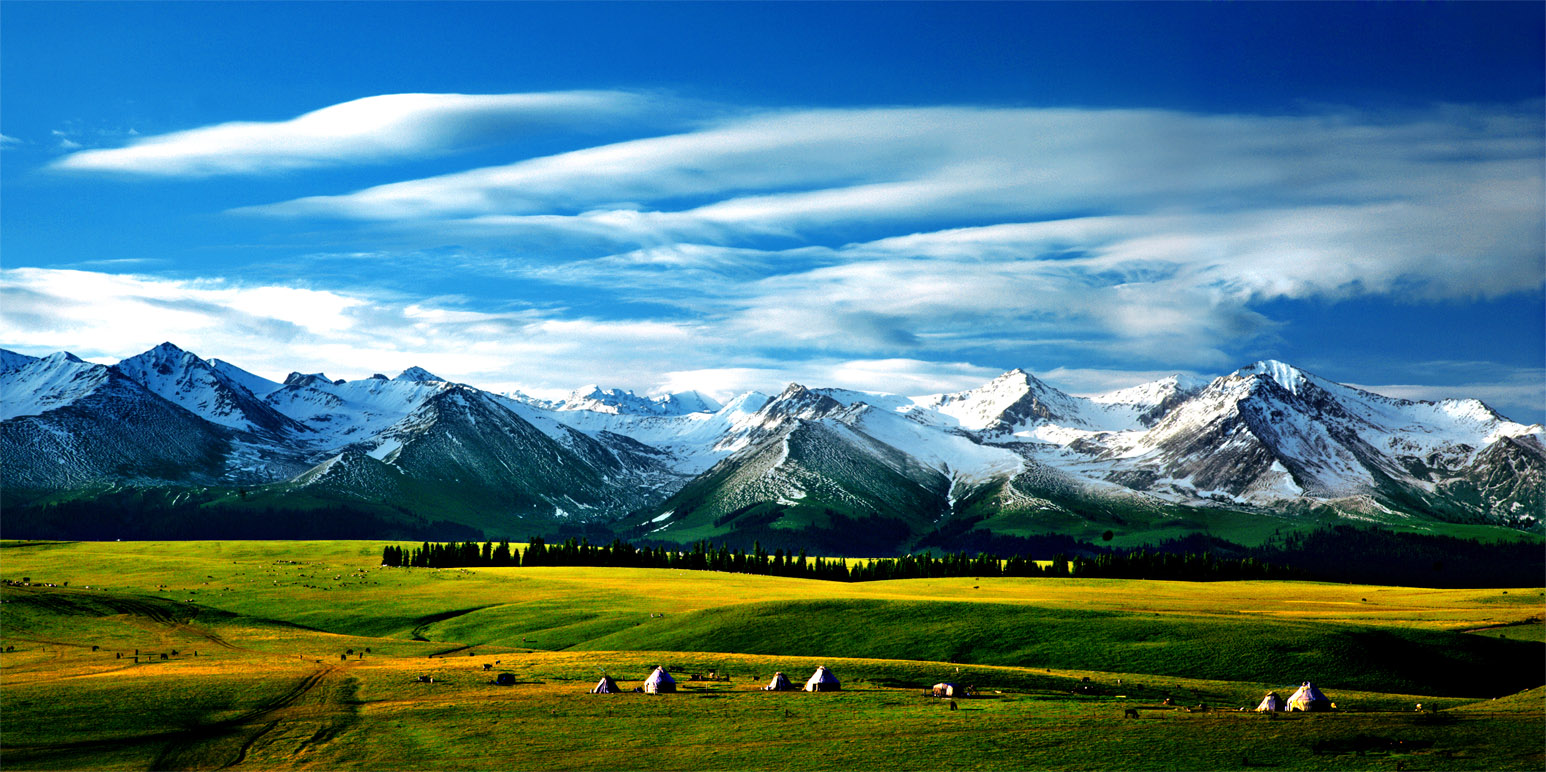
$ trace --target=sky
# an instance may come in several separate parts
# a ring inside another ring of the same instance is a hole
[[[1545,6],[1539,3],[769,3],[5,3],[0,10],[0,346],[36,356],[62,350],[110,363],[166,341],[279,381],[291,370],[352,379],[416,366],[482,388],[556,396],[588,383],[652,393],[696,389],[718,397],[790,383],[914,394],[971,388],[1017,366],[1075,394],[1109,391],[1173,373],[1219,375],[1268,357],[1388,395],[1416,399],[1478,397],[1517,421],[1546,421]]]

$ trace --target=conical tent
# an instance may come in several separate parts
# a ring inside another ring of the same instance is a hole
[[[666,671],[663,667],[657,667],[644,682],[644,692],[653,694],[676,692],[676,682]]]
[[[762,689],[769,691],[791,691],[797,689],[782,671],[775,673],[770,683]]]
[[[1280,696],[1274,691],[1268,693],[1256,709],[1257,712],[1275,712],[1285,710],[1285,704]]]
[[[838,680],[825,666],[819,666],[815,672],[805,684],[804,691],[812,692],[823,691],[840,691],[840,684]]]
[[[594,694],[613,694],[622,693],[622,690],[611,676],[604,676],[590,692]]]
[[[1287,701],[1287,710],[1310,712],[1330,710],[1331,701],[1310,682],[1306,681],[1300,687]]]

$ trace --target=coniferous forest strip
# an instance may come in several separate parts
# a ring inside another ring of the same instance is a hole
[[[854,561],[789,553],[779,549],[770,554],[756,546],[749,552],[699,540],[688,549],[662,547],[638,547],[619,540],[600,546],[572,538],[549,547],[540,537],[533,537],[525,551],[504,542],[423,543],[420,547],[406,549],[389,545],[383,549],[383,565],[438,568],[460,567],[577,566],[668,568],[797,577],[848,582],[914,578],[1009,576],[1014,577],[1097,577],[1175,579],[1191,581],[1298,578],[1295,572],[1247,558],[1219,558],[1207,553],[1110,552],[1090,557],[1057,555],[1045,566],[1029,556],[1000,557],[984,553],[928,553]]]
[[[575,537],[549,546],[541,537],[532,537],[525,551],[505,542],[423,542],[418,548],[384,547],[383,565],[439,568],[462,567],[579,566],[664,568],[785,576],[847,582],[913,578],[976,577],[1061,577],[1212,581],[1262,579],[1327,581],[1443,587],[1542,586],[1546,557],[1532,540],[1504,544],[1340,526],[1286,536],[1262,547],[1248,548],[1217,539],[1194,539],[1135,549],[1115,549],[1075,542],[1076,549],[1041,558],[1028,555],[1005,557],[985,552],[924,553],[854,561],[776,550],[770,553],[756,545],[750,551],[699,541],[686,548],[674,545],[637,546],[619,539],[599,546]]]

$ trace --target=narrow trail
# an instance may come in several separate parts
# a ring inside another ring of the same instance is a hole
[[[352,711],[330,697],[326,689],[318,691],[322,685],[341,671],[341,667],[329,665],[313,671],[280,696],[234,717],[183,732],[162,751],[151,767],[158,770],[188,770],[227,769],[244,763],[256,745],[288,722],[305,721],[312,716],[289,716],[285,714],[315,692],[320,696],[319,705],[323,726],[311,737],[331,730],[330,736],[335,736],[354,722]]]
[[[1524,620],[1485,626],[1459,631],[1465,633],[1475,633],[1538,625],[1546,623],[1546,617],[1536,616]]]
[[[159,732],[129,737],[119,737],[37,745],[25,744],[5,744],[4,749],[8,764],[70,768],[85,765],[105,751],[120,751],[137,747],[162,747],[149,768],[157,770],[207,770],[232,768],[244,763],[258,743],[289,723],[304,724],[303,731],[319,721],[322,727],[306,732],[306,737],[331,739],[349,728],[356,720],[352,707],[331,697],[340,690],[320,689],[335,677],[343,668],[329,665],[310,672],[283,694],[228,719],[184,730]],[[319,697],[315,706],[301,705],[314,693]],[[299,708],[300,714],[289,715]]]
[[[357,684],[346,665],[317,665],[280,694],[233,715],[137,735],[44,744],[3,744],[6,762],[28,767],[41,766],[68,768],[85,765],[105,753],[143,758],[139,763],[158,770],[198,770],[234,768],[275,754],[268,746],[285,749],[278,757],[293,758],[298,754],[311,755],[357,723],[357,707],[353,697]],[[70,588],[17,588],[11,598],[57,615],[105,619],[117,618],[148,631],[168,649],[210,644],[212,648],[293,662],[293,654],[283,655],[242,646],[198,623],[229,618],[225,612],[152,596],[140,597]],[[136,668],[125,650],[122,662],[115,660],[113,649],[100,651],[110,666],[74,673],[28,673],[27,683],[93,676]],[[49,647],[54,661],[66,656],[81,657],[95,642],[58,640],[48,636],[7,637],[11,640]],[[436,616],[447,619],[477,609],[469,609]],[[420,624],[432,624],[435,618],[420,618]]]
[[[415,620],[416,626],[411,630],[411,635],[414,640],[425,642],[430,642],[428,638],[424,637],[424,631],[431,625],[493,607],[500,604],[487,605],[449,611],[421,617]]]

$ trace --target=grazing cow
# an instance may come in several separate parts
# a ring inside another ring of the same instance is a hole
[[[1138,719],[1140,716],[1138,709],[1134,708],[1126,708],[1124,712],[1124,718]]]

